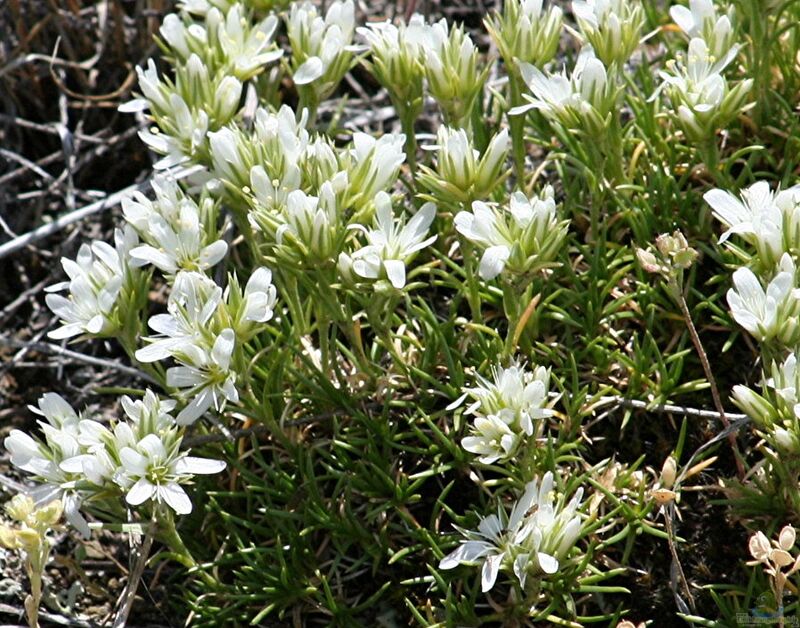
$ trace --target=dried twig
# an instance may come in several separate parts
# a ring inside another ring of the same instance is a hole
[[[140,183],[129,186],[98,201],[78,209],[60,217],[51,223],[42,226],[1,245],[0,246],[0,259],[18,251],[26,246],[56,233],[67,226],[91,215],[115,206],[123,199],[131,196],[134,191],[140,191],[144,189],[146,183]]]
[[[124,591],[120,598],[121,606],[115,617],[112,628],[124,628],[136,597],[136,593],[149,556],[154,538],[153,530],[154,524],[148,527],[143,543],[132,552],[136,556],[135,562],[129,573],[128,580]]]
[[[0,345],[4,345],[16,348],[23,348],[27,350],[39,351],[63,357],[100,367],[113,369],[131,376],[139,378],[153,384],[159,384],[149,374],[121,363],[115,360],[100,358],[69,350],[54,344],[45,342],[26,342],[15,339],[7,338],[0,336]]]

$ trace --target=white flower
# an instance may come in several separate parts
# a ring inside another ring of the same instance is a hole
[[[557,219],[555,202],[552,187],[548,186],[541,196],[526,197],[522,192],[516,192],[512,195],[508,206],[499,210],[479,201],[473,201],[472,212],[461,211],[455,216],[454,223],[457,231],[470,241],[483,249],[479,270],[480,276],[487,281],[495,278],[508,266],[512,272],[521,274],[534,272],[550,263],[558,252],[566,232],[566,223],[560,224]]]
[[[151,57],[147,62],[147,68],[145,69],[139,66],[136,69],[140,89],[144,98],[138,98],[123,104],[119,106],[118,111],[125,113],[131,113],[141,111],[148,108],[151,108],[157,111],[168,111],[170,108],[169,93],[164,89],[159,77],[158,72],[154,61]]]
[[[717,17],[716,9],[712,0],[689,0],[689,8],[679,5],[675,5],[670,8],[670,15],[676,24],[691,38],[698,37],[704,39],[709,46],[712,54],[717,60],[726,56],[733,44],[733,30],[731,22],[732,6],[729,10],[728,14]]]
[[[329,6],[324,19],[317,13],[317,9],[309,2],[293,3],[286,21],[287,25],[287,32],[292,48],[294,68],[293,78],[296,85],[303,86],[315,83],[314,87],[317,99],[322,99],[334,89],[350,66],[353,48],[352,41],[355,30],[355,7],[352,0],[337,0]]]
[[[505,164],[510,142],[508,130],[504,129],[493,137],[482,157],[473,146],[465,130],[452,128],[442,125],[437,132],[437,144],[423,148],[437,151],[436,167],[435,171],[423,166],[419,181],[426,187],[443,203],[457,204],[468,203],[476,199],[487,198],[491,193],[505,178]]]
[[[469,564],[482,563],[482,591],[487,592],[495,585],[499,571],[512,572],[524,588],[528,575],[540,578],[557,573],[561,562],[566,558],[582,531],[581,515],[577,513],[583,492],[581,487],[567,505],[563,493],[556,499],[552,472],[547,472],[540,484],[535,480],[529,483],[522,497],[517,501],[508,516],[502,505],[498,506],[498,512],[480,520],[477,532],[457,528],[466,539],[457,549],[440,561],[439,568],[450,569],[464,563]]]
[[[140,434],[161,433],[175,426],[175,419],[171,414],[177,404],[173,399],[160,399],[153,391],[148,389],[142,399],[133,400],[130,396],[121,396],[120,402],[124,412],[130,422],[138,429]]]
[[[156,175],[150,183],[156,197],[153,201],[139,191],[135,191],[132,197],[122,198],[122,206],[124,218],[139,234],[147,231],[151,217],[159,215],[170,222],[177,219],[181,201],[185,196],[177,182],[173,177]]]
[[[269,321],[272,317],[277,298],[277,292],[275,287],[272,283],[272,273],[267,267],[260,267],[252,273],[246,285],[244,295],[244,320],[261,323]]]
[[[291,107],[283,104],[277,113],[273,113],[269,109],[259,108],[256,112],[254,127],[258,141],[280,154],[287,160],[291,162],[298,162],[309,143],[310,135],[306,128],[308,121],[308,112],[304,110],[296,114]]]
[[[782,213],[775,203],[768,182],[760,181],[741,191],[741,201],[729,193],[720,189],[714,189],[705,193],[704,198],[714,211],[714,216],[729,228],[720,237],[720,243],[724,242],[733,234],[739,234],[759,249],[759,253],[777,262],[782,252]]]
[[[573,0],[572,9],[582,33],[603,63],[607,65],[625,63],[637,48],[645,20],[644,10],[637,0]]]
[[[135,353],[136,359],[145,363],[158,361],[174,355],[199,342],[208,331],[208,324],[222,301],[222,289],[209,278],[202,274],[184,271],[177,274],[167,305],[168,313],[153,315],[148,322],[148,326],[161,335],[144,339],[150,344]]]
[[[133,482],[126,494],[126,500],[130,505],[138,506],[149,500],[165,503],[178,514],[189,514],[192,510],[192,503],[181,484],[197,474],[213,474],[222,471],[226,467],[226,462],[180,455],[174,445],[168,449],[156,434],[148,434],[133,447],[124,447],[120,452],[121,467],[120,472],[124,484]]]
[[[406,264],[415,253],[431,244],[437,236],[425,237],[435,217],[435,206],[431,203],[426,203],[405,225],[403,220],[396,220],[393,215],[391,199],[388,194],[381,192],[375,198],[376,213],[375,220],[375,229],[368,230],[359,225],[354,225],[365,233],[368,245],[355,251],[352,256],[352,269],[359,276],[370,279],[387,278],[395,289],[402,289],[406,283]]]
[[[664,90],[671,102],[676,120],[690,139],[699,141],[712,135],[719,127],[723,126],[743,109],[746,97],[752,85],[752,79],[742,80],[731,89],[721,72],[735,57],[738,52],[738,47],[731,48],[724,57],[718,59],[713,57],[706,42],[702,39],[695,37],[690,40],[685,62],[681,63],[672,62],[668,63],[668,71],[660,73],[663,83],[655,95]]]
[[[502,14],[496,14],[486,19],[484,23],[490,35],[497,46],[507,66],[512,68],[520,61],[542,67],[554,57],[557,51],[561,33],[563,12],[561,8],[552,3],[545,11],[542,0],[504,0]]]
[[[339,214],[337,201],[331,182],[325,182],[320,189],[319,197],[309,196],[299,189],[288,194],[285,209],[277,220],[283,221],[276,230],[275,237],[279,252],[285,250],[290,259],[295,258],[312,265],[323,264],[335,258],[343,228],[342,221]]]
[[[46,288],[47,292],[52,293],[68,289],[70,295],[47,294],[46,304],[62,322],[62,327],[49,332],[48,336],[55,339],[70,338],[84,333],[104,336],[113,335],[120,328],[116,312],[118,296],[124,285],[128,268],[127,255],[136,240],[135,233],[130,229],[115,231],[116,248],[104,242],[98,241],[82,245],[75,260],[62,258],[61,263],[70,280]]]
[[[282,55],[283,51],[272,46],[274,36],[278,23],[278,18],[274,15],[270,15],[260,22],[251,26],[249,21],[241,13],[241,4],[235,4],[227,14],[224,24],[220,25],[218,29],[218,41],[225,56],[233,67],[233,73],[241,80],[246,80],[258,73],[263,66],[279,59]]]
[[[525,82],[532,93],[523,95],[530,103],[510,110],[510,115],[518,115],[537,108],[548,118],[561,124],[568,129],[584,129],[595,136],[605,132],[611,115],[615,113],[619,89],[613,80],[609,79],[605,64],[589,49],[581,51],[571,75],[568,76],[565,69],[559,74],[546,74],[531,64],[520,63],[520,69]]]
[[[213,405],[216,410],[222,412],[227,401],[235,403],[240,399],[236,385],[236,373],[230,369],[233,352],[235,348],[235,332],[231,329],[224,329],[216,338],[210,351],[198,345],[183,346],[176,355],[181,365],[167,369],[166,377],[167,385],[172,387],[189,389],[181,394],[187,398],[192,397],[191,401],[178,415],[176,420],[179,425],[185,425],[193,423],[199,418]]]
[[[783,345],[790,345],[797,338],[799,325],[797,319],[800,314],[800,291],[794,287],[795,279],[795,266],[789,254],[784,254],[779,267],[779,271],[768,284],[765,290],[759,280],[749,268],[738,268],[733,275],[734,287],[728,291],[727,298],[734,319],[759,341],[764,342],[777,338]]]
[[[344,163],[347,174],[347,197],[343,205],[354,205],[357,211],[364,211],[372,202],[378,193],[391,189],[398,177],[401,167],[405,160],[404,146],[405,142],[405,134],[385,134],[377,139],[367,133],[353,133],[352,146],[346,152]]]
[[[156,214],[150,217],[147,230],[142,237],[151,243],[133,248],[130,253],[132,260],[138,265],[152,264],[165,273],[173,274],[180,270],[206,270],[214,266],[224,258],[229,247],[224,240],[216,240],[205,246],[203,241],[205,237],[204,228],[200,221],[199,207],[187,196],[180,203],[176,220],[170,222],[160,215]]]
[[[797,392],[798,382],[797,358],[793,351],[780,366],[774,369],[774,376],[766,380],[766,385],[776,390],[775,391],[787,404],[798,404]]]
[[[506,410],[498,413],[475,417],[471,429],[471,435],[463,438],[461,442],[462,447],[468,452],[479,455],[478,461],[484,464],[491,464],[497,461],[507,461],[515,454],[522,441],[521,433],[512,428],[515,418],[513,412]]]

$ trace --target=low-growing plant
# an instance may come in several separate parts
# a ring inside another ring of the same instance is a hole
[[[268,621],[338,625],[632,625],[631,588],[648,550],[665,560],[676,613],[689,622],[712,626],[714,612],[730,619],[752,599],[741,550],[737,570],[699,590],[686,567],[684,503],[699,493],[703,506],[729,509],[747,531],[800,518],[800,405],[796,356],[800,349],[796,156],[774,130],[785,122],[794,132],[798,7],[774,3],[760,26],[750,4],[719,8],[707,0],[665,10],[658,2],[574,0],[570,14],[536,0],[509,0],[484,20],[488,38],[458,22],[415,16],[361,26],[354,0],[335,0],[323,8],[306,1],[187,0],[163,20],[158,42],[165,65],[138,68],[138,96],[119,109],[144,115],[140,138],[158,157],[148,191],[126,197],[113,244],[94,240],[60,262],[68,279],[47,288],[46,302],[58,322],[48,335],[59,341],[117,340],[147,386],[119,397],[111,421],[50,391],[38,401],[39,430],[13,430],[3,442],[14,466],[33,481],[30,497],[15,497],[9,512],[22,528],[0,527],[2,545],[25,551],[32,594],[24,605],[35,626],[51,541],[46,534],[62,515],[84,538],[101,529],[141,533],[193,576],[181,586],[195,625],[256,625]],[[794,528],[787,526],[773,543],[759,530],[748,545],[780,609],[795,572]],[[382,88],[401,132],[382,133],[347,118],[345,94],[361,74]],[[720,365],[726,360],[759,364],[764,375],[758,383]],[[713,469],[720,482],[686,486]],[[722,490],[723,506],[711,505],[704,493]],[[125,623],[138,575],[118,616]],[[422,117],[434,133],[419,145]],[[740,416],[725,409],[730,388]]]

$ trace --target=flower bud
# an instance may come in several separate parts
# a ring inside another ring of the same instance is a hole
[[[16,534],[16,530],[6,525],[0,525],[0,546],[14,550],[20,547]]]
[[[796,453],[798,449],[796,439],[791,432],[781,427],[775,427],[772,433],[772,436],[779,449],[786,453]]]
[[[5,507],[6,511],[10,517],[20,522],[27,522],[35,508],[34,500],[30,496],[22,494],[16,494]]]
[[[608,1],[586,0],[573,0],[572,8],[582,34],[595,51],[596,56],[607,66],[615,63],[621,66],[628,60],[638,46],[645,20],[644,10],[637,0],[614,0]]]
[[[33,515],[33,519],[38,523],[49,527],[57,523],[61,518],[63,511],[63,504],[60,500],[56,499],[34,511]]]
[[[640,248],[636,248],[636,253],[637,259],[645,272],[652,273],[663,273],[665,270],[658,262],[657,258],[651,251]]]
[[[665,461],[662,467],[660,479],[661,486],[670,490],[673,486],[676,478],[677,468],[677,463],[674,457],[670,455]]]
[[[32,554],[38,551],[42,544],[43,538],[42,534],[36,530],[31,528],[23,528],[15,531],[15,535],[18,543],[18,546],[30,554]]]
[[[777,415],[777,411],[769,401],[751,389],[743,385],[736,385],[733,389],[732,400],[742,411],[760,427],[771,425]]]

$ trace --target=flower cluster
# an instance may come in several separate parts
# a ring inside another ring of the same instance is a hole
[[[541,434],[543,429],[542,419],[553,416],[549,394],[550,372],[545,368],[537,365],[531,372],[524,365],[514,364],[507,368],[494,366],[491,381],[478,375],[478,386],[465,389],[464,394],[447,408],[453,409],[459,406],[467,399],[473,399],[465,413],[475,415],[470,435],[461,440],[464,449],[479,456],[478,460],[485,465],[497,461],[506,462],[514,456],[527,437]]]
[[[219,72],[236,77],[239,81],[247,81],[262,72],[265,66],[281,58],[283,51],[274,45],[274,37],[279,19],[272,14],[255,23],[239,3],[221,8],[213,7],[203,13],[203,21],[193,19],[194,11],[185,10],[180,14],[170,14],[165,17],[159,32],[169,47],[169,51],[182,63],[186,63],[192,55],[198,56],[212,73]]]
[[[245,341],[253,335],[255,329],[272,318],[276,299],[276,290],[271,281],[271,270],[260,267],[252,273],[243,291],[233,277],[225,291],[205,275],[194,272],[180,272],[175,278],[165,314],[154,315],[148,322],[149,327],[160,335],[147,338],[149,344],[136,352],[136,357],[140,362],[147,363],[172,358],[179,364],[168,369],[166,375],[167,386],[184,389],[181,395],[189,402],[177,417],[177,424],[184,425],[196,422],[211,406],[220,412],[227,401],[235,403],[239,400],[235,367],[237,344]]]
[[[214,266],[224,258],[228,249],[227,243],[219,238],[216,229],[218,206],[209,196],[202,197],[199,203],[183,192],[175,180],[167,177],[156,177],[151,184],[157,198],[153,201],[137,191],[133,198],[123,199],[123,210],[125,218],[145,243],[130,250],[131,263],[136,266],[152,264],[166,274],[174,274],[180,270],[195,270],[204,271]]]
[[[430,27],[428,44],[425,48],[426,61],[425,68],[430,92],[442,109],[447,124],[461,126],[469,119],[475,100],[482,89],[489,70],[488,66],[481,70],[478,66],[479,53],[471,38],[462,27],[452,27],[443,19]]]
[[[741,191],[739,199],[729,192],[719,189],[712,189],[703,196],[713,210],[714,216],[727,228],[719,240],[751,263],[761,273],[767,273],[776,267],[784,253],[790,253],[797,250],[800,245],[800,185],[772,193],[768,182],[760,181]],[[734,246],[729,238],[734,234],[753,248],[756,253],[752,256]]]
[[[352,64],[352,53],[359,48],[352,46],[355,29],[355,6],[353,0],[337,0],[328,7],[324,18],[319,14],[315,6],[309,2],[293,3],[286,19],[287,32],[292,49],[293,80],[300,90],[301,94],[312,103],[317,103],[327,97],[338,85]]]
[[[186,62],[175,66],[175,80],[165,78],[161,79],[152,60],[148,61],[147,69],[137,68],[140,89],[144,97],[119,106],[121,112],[133,112],[149,109],[150,115],[157,126],[139,132],[139,136],[154,152],[165,156],[153,166],[157,169],[167,169],[191,160],[203,162],[208,160],[208,133],[218,129],[231,121],[238,110],[242,92],[242,83],[236,78],[222,72],[212,73],[199,56],[193,53]]]
[[[62,258],[61,263],[70,280],[47,287],[46,303],[63,325],[47,335],[57,340],[86,334],[96,337],[111,337],[117,335],[124,326],[126,316],[138,314],[129,302],[130,294],[136,292],[135,286],[141,275],[131,264],[129,257],[138,240],[133,229],[115,230],[115,247],[101,241],[81,245],[76,260]],[[68,296],[54,293],[68,290]]]
[[[374,228],[368,229],[360,224],[352,226],[363,233],[367,243],[350,254],[341,253],[339,259],[339,268],[344,277],[352,279],[354,274],[363,279],[376,280],[388,280],[393,288],[399,290],[406,286],[406,265],[418,251],[430,245],[438,236],[426,236],[435,217],[435,206],[431,203],[425,203],[407,223],[394,216],[391,199],[388,194],[382,192],[375,196],[376,213]]]
[[[591,49],[584,49],[578,57],[572,74],[568,76],[565,69],[559,74],[547,74],[530,64],[520,63],[521,74],[531,93],[523,95],[530,103],[510,110],[510,115],[518,115],[533,109],[540,111],[545,117],[569,130],[582,130],[594,138],[601,138],[606,132],[613,117],[617,112],[620,88],[614,80],[609,77],[604,63],[594,55]]]
[[[622,65],[628,60],[638,46],[645,20],[643,8],[637,0],[573,0],[572,8],[582,34],[594,50],[598,58],[607,66],[614,64]]]
[[[506,0],[503,4],[502,12],[497,12],[485,19],[484,23],[510,72],[514,70],[519,61],[536,66],[540,68],[553,59],[557,51],[561,33],[563,12],[555,3],[545,9],[542,0]]]
[[[735,45],[722,58],[716,58],[709,49],[709,44],[698,36],[690,40],[685,58],[669,61],[666,71],[659,72],[663,82],[660,88],[667,95],[675,121],[689,139],[698,143],[713,137],[718,129],[724,126],[745,108],[747,95],[752,86],[752,79],[742,80],[731,87],[722,72],[736,56],[738,49]]]
[[[558,220],[552,186],[547,186],[540,196],[527,197],[521,191],[512,194],[508,205],[498,209],[478,200],[472,203],[472,212],[461,211],[456,215],[454,221],[456,229],[468,240],[483,250],[478,272],[484,280],[491,280],[505,271],[518,275],[530,275],[550,265],[560,250],[567,231],[567,222]]]
[[[723,59],[734,46],[734,36],[732,23],[734,10],[730,5],[727,13],[718,17],[716,9],[712,0],[690,0],[688,8],[681,5],[675,5],[670,8],[670,16],[683,32],[690,38],[702,38],[707,44],[711,55],[716,59]]]
[[[405,140],[403,135],[387,134],[377,139],[364,133],[354,133],[351,144],[339,150],[322,137],[313,137],[304,128],[305,116],[298,121],[290,108],[284,106],[276,114],[260,108],[256,111],[253,136],[235,128],[226,128],[210,135],[213,172],[224,183],[229,202],[241,209],[270,253],[304,267],[334,265],[353,226],[369,220],[375,210],[377,196],[391,188],[397,179],[404,156],[403,147]]]
[[[481,587],[484,592],[492,590],[500,571],[514,575],[524,590],[528,578],[541,579],[558,572],[582,533],[582,519],[579,512],[583,491],[580,487],[567,504],[564,493],[555,497],[554,475],[548,471],[541,480],[541,484],[535,480],[527,484],[525,492],[508,514],[502,505],[498,506],[498,512],[482,519],[475,531],[457,528],[466,539],[457,549],[440,561],[440,569],[452,569],[461,564],[481,564]]]
[[[41,484],[32,493],[37,502],[44,503],[56,499],[61,499],[67,520],[87,537],[91,532],[80,508],[93,503],[118,511],[120,507],[113,501],[123,494],[128,504],[138,506],[146,502],[164,503],[180,515],[191,512],[192,505],[183,487],[196,474],[217,473],[226,467],[224,462],[193,457],[180,450],[182,438],[171,413],[176,403],[159,399],[153,392],[147,391],[141,400],[120,399],[126,417],[108,427],[85,413],[78,413],[61,397],[54,393],[46,393],[33,410],[45,419],[39,422],[43,435],[42,439],[34,438],[19,430],[13,430],[3,443],[14,466],[29,474]]]
[[[509,174],[505,167],[509,146],[509,135],[506,129],[495,135],[483,155],[473,147],[471,140],[465,130],[452,128],[444,125],[438,129],[436,144],[428,148],[437,154],[434,168],[422,166],[418,180],[430,193],[430,199],[444,205],[456,205],[487,199]]]
[[[425,22],[421,15],[414,14],[408,24],[402,23],[396,26],[390,22],[372,23],[356,30],[369,46],[369,61],[365,63],[380,84],[387,89],[401,120],[414,120],[422,110],[424,89],[423,82],[425,75],[425,50],[429,42],[430,27]]]

